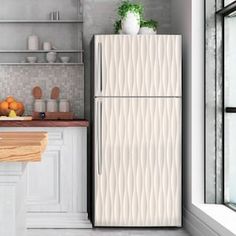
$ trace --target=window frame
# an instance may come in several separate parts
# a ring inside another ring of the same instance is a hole
[[[223,60],[223,41],[222,34],[223,30],[222,17],[216,14],[217,11],[223,7],[223,0],[206,0],[205,3],[205,126],[205,191],[205,203],[216,204],[223,204],[223,195],[224,191],[223,186],[223,135],[223,118],[222,114],[223,100]]]
[[[224,96],[224,39],[224,19],[231,14],[236,15],[236,1],[225,5],[223,0],[212,0],[209,4],[208,0],[205,3],[205,46],[206,44],[205,51],[205,203],[223,204],[236,211],[236,207],[230,203],[225,203],[225,197],[224,158],[224,112],[230,112],[228,108],[225,111]],[[214,57],[214,62],[212,66],[212,57]]]
[[[224,28],[225,22],[225,18],[228,17],[235,17],[236,15],[236,1],[233,1],[233,2],[223,7],[223,8],[216,12],[217,15],[221,16],[222,25],[223,25],[222,31],[223,43],[223,57],[222,64],[225,65],[224,45],[225,32]],[[225,134],[224,124],[225,126],[225,116],[224,114],[225,112],[230,113],[235,113],[236,111],[235,107],[225,107],[224,99],[225,83],[223,83],[223,107],[224,109],[222,110],[223,124],[223,138]],[[223,197],[223,204],[234,210],[236,210],[236,205],[230,202],[226,202],[225,197],[225,189],[224,187]],[[224,174],[223,177],[223,183],[225,187],[226,184],[225,175],[225,171],[223,167],[223,170],[222,170]],[[223,162],[224,164],[226,160],[224,154],[223,152],[223,154]],[[223,82],[225,78],[223,73]],[[223,69],[224,67],[223,65]],[[224,146],[224,143],[223,144]]]

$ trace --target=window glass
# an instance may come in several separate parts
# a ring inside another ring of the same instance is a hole
[[[224,83],[225,102],[224,100],[225,107],[236,107],[236,49],[235,45],[236,39],[236,17],[225,17],[224,47]],[[224,171],[225,177],[225,203],[236,204],[236,113],[225,113],[225,126],[224,137],[225,143],[224,147],[225,151],[224,159],[225,167]]]
[[[226,6],[231,3],[235,1],[236,0],[224,0],[224,6]]]

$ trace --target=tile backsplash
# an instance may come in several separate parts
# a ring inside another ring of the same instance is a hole
[[[25,104],[25,114],[31,114],[33,109],[33,105],[34,99],[32,95],[32,89],[36,86],[40,86],[43,91],[43,98],[46,99],[50,98],[52,88],[56,86],[60,88],[60,98],[64,98],[69,99],[71,106],[71,110],[75,113],[76,117],[80,118],[84,118],[84,66],[57,66],[53,65],[43,66],[38,65],[32,66],[18,66],[0,65],[0,98],[1,100],[10,95],[14,96],[17,99]]]

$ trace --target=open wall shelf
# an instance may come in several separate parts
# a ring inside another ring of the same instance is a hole
[[[52,24],[50,23],[55,24],[65,24],[69,23],[73,24],[78,23],[83,23],[83,20],[0,20],[0,24],[12,23],[16,24],[14,23],[20,23],[18,24],[25,23],[45,23],[43,24],[47,23]]]
[[[75,0],[72,4],[71,0],[57,0],[56,2],[53,0],[45,0],[42,4],[38,2],[33,4],[31,0],[23,0],[20,4],[18,0],[12,0],[13,3],[6,5],[7,9],[0,9],[0,65],[48,65],[45,58],[47,53],[52,51],[57,53],[57,61],[59,62],[61,56],[66,56],[70,57],[70,63],[63,64],[63,63],[55,63],[52,65],[83,65],[83,47],[82,42],[83,32],[83,6],[81,0]],[[27,50],[27,43],[29,35],[37,35],[39,38],[40,46],[39,50],[31,51],[33,50]],[[50,42],[58,50],[53,50],[47,51],[42,49],[43,42]],[[60,15],[60,20],[50,20],[50,14],[55,11],[58,11]],[[39,63],[25,63],[28,56],[36,56]],[[27,6],[27,12],[25,9],[23,6]],[[9,14],[5,15],[7,11]]]
[[[85,51],[83,50],[52,50],[48,51],[44,50],[0,50],[0,53],[46,53],[50,52],[65,53],[82,53]]]

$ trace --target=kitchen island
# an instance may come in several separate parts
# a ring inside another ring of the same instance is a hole
[[[26,211],[25,206],[26,206],[25,193],[26,182],[25,176],[26,173],[25,168],[27,163],[34,162],[40,162],[43,153],[47,145],[47,132],[0,132],[0,225],[5,227],[0,227],[0,235],[15,236],[24,236],[26,227],[26,219],[25,215]]]
[[[91,228],[92,226],[88,218],[87,207],[87,129],[89,122],[85,120],[34,120],[30,121],[0,121],[1,132],[47,132],[48,136],[48,144],[40,163],[29,163],[26,168],[26,179],[27,193],[26,200],[27,209],[26,220],[27,228]]]

